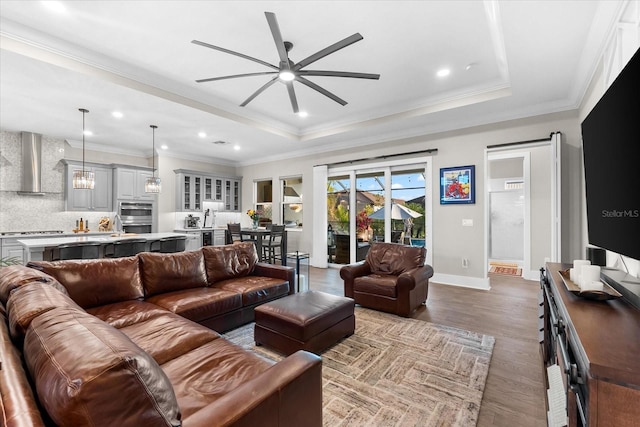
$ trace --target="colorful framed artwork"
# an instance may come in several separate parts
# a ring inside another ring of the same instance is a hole
[[[445,168],[440,168],[440,204],[475,204],[475,165],[465,166]]]

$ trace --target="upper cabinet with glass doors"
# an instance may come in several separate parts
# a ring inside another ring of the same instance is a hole
[[[203,211],[203,201],[214,201],[223,202],[226,211],[240,211],[240,178],[231,178],[211,176],[196,172],[184,170],[175,170],[176,176],[176,211]]]

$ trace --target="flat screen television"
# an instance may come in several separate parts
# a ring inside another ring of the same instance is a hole
[[[590,244],[636,259],[640,261],[640,157],[637,153],[640,149],[640,49],[639,49],[581,124],[585,175],[588,239]]]

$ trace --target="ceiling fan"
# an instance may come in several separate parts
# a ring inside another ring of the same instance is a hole
[[[244,107],[259,95],[279,80],[286,85],[294,113],[299,113],[299,108],[293,84],[296,81],[320,93],[344,106],[347,102],[334,94],[305,78],[311,76],[323,76],[368,79],[379,80],[380,74],[338,71],[308,70],[303,68],[339,50],[363,39],[362,35],[356,33],[319,51],[296,63],[289,59],[288,53],[293,47],[293,43],[283,40],[275,14],[271,12],[265,12],[266,17],[275,43],[280,61],[278,66],[269,63],[253,57],[227,49],[196,40],[192,40],[192,43],[247,59],[269,67],[275,71],[256,72],[201,79],[195,81],[201,83],[243,77],[266,75],[274,75],[272,79],[263,85],[243,102],[240,106]]]

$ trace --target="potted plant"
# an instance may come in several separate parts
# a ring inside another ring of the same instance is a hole
[[[0,257],[0,268],[7,267],[7,266],[21,264],[21,260],[19,258],[15,257]]]

